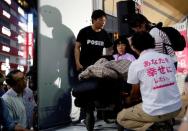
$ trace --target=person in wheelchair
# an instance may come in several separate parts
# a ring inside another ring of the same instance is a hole
[[[121,106],[121,100],[120,92],[125,89],[129,90],[125,80],[127,75],[129,65],[130,65],[131,61],[135,60],[134,56],[126,52],[126,47],[129,46],[128,40],[124,37],[119,37],[121,38],[117,40],[116,39],[114,48],[116,53],[112,56],[108,56],[104,58],[100,59],[94,64],[85,69],[82,73],[79,74],[80,82],[76,85],[78,86],[73,89],[73,96],[77,97],[76,98],[75,101],[75,105],[82,108],[86,113],[86,118],[85,123],[88,130],[88,131],[92,131],[94,127],[95,119],[94,115],[94,111],[96,108],[104,111],[106,109],[113,108],[114,117],[115,119],[117,114],[120,110]],[[105,119],[104,113],[103,115],[103,119]],[[110,116],[105,116],[108,117],[112,117]]]
[[[176,70],[174,65],[174,61],[166,54],[158,53],[154,50],[155,46],[154,42],[154,38],[147,32],[139,32],[135,33],[131,39],[131,47],[139,56],[138,60],[133,61],[129,67],[128,74],[127,83],[132,84],[132,90],[139,89],[141,94],[142,103],[133,106],[128,108],[123,109],[118,113],[117,118],[117,123],[126,128],[138,131],[144,131],[154,123],[156,122],[168,120],[177,116],[180,111],[182,104],[181,105],[180,95],[177,84],[175,76]]]
[[[117,38],[114,42],[114,53],[113,57],[115,61],[122,60],[127,60],[131,61],[131,62],[135,60],[135,59],[134,55],[131,54],[126,51],[130,48],[128,39],[124,36],[120,36],[118,40]]]

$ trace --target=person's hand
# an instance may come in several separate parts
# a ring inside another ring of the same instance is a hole
[[[188,82],[185,82],[184,89],[185,94],[188,98]]]
[[[76,66],[76,70],[78,71],[82,71],[83,70],[83,66],[79,63],[77,63]]]
[[[33,129],[29,129],[23,128],[19,123],[15,126],[14,130],[17,131],[35,131]]]

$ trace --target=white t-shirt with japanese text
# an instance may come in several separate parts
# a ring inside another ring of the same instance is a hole
[[[140,84],[140,89],[143,103],[142,105],[143,111],[152,116],[161,115],[172,112],[176,111],[181,108],[181,103],[179,90],[178,89],[176,80],[175,75],[176,71],[174,66],[174,62],[169,55],[164,55],[166,54],[159,53],[151,49],[142,52],[137,60],[133,61],[129,67],[128,76],[127,82],[131,84]]]

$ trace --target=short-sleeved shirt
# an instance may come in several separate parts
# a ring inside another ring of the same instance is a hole
[[[176,80],[175,75],[176,71],[174,66],[173,61],[170,56],[160,53],[157,52],[153,50],[146,50],[141,53],[138,59],[132,62],[129,68],[127,82],[131,84],[140,84],[140,89],[143,103],[142,105],[143,111],[152,116],[161,115],[172,112],[176,111],[181,108],[181,103],[179,90],[178,89]]]
[[[107,32],[104,30],[103,29],[99,32],[95,32],[92,28],[91,25],[80,30],[79,35],[78,33],[77,39],[76,41],[81,43],[80,61],[80,62],[84,67],[85,68],[93,64],[102,57],[103,49],[104,47],[107,48],[111,46],[112,46],[112,41],[111,41],[109,36]]]
[[[20,94],[19,96],[12,88],[8,90],[2,97],[7,105],[8,107],[9,113],[13,120],[19,123],[20,124],[22,125],[20,126],[27,127],[27,120],[26,111],[23,98]]]

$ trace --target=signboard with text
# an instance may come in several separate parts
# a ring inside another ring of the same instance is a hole
[[[185,20],[185,21],[181,23],[177,23],[174,27],[183,35],[186,41],[186,46],[183,51],[180,51],[176,52],[177,60],[178,60],[177,73],[179,73],[188,74],[188,47],[187,32],[187,20]]]

